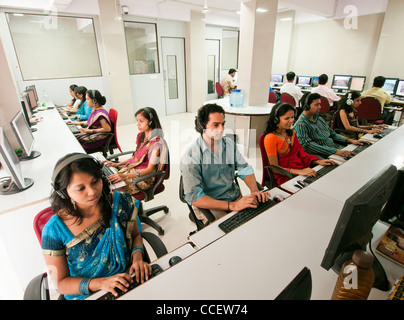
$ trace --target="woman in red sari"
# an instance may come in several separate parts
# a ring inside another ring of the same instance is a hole
[[[119,167],[124,166],[115,174],[108,177],[114,183],[121,181],[125,181],[125,185],[121,190],[133,195],[140,191],[133,185],[132,180],[156,171],[160,171],[164,165],[167,151],[164,142],[162,141],[163,133],[159,119],[155,110],[150,107],[146,107],[138,110],[135,114],[137,121],[137,125],[139,132],[136,141],[136,151],[130,159],[117,163],[109,161],[103,162],[108,166]],[[138,183],[139,188],[147,188],[156,182],[154,177]]]
[[[311,167],[318,165],[327,165],[336,164],[331,160],[327,159],[321,160],[314,156],[310,155],[304,151],[298,140],[295,132],[291,129],[294,121],[295,109],[292,105],[285,103],[276,103],[272,109],[267,121],[267,126],[264,134],[266,134],[264,141],[265,148],[269,161],[270,165],[277,166],[295,175],[313,176],[314,177],[318,174]],[[275,185],[280,185],[289,180],[290,178],[278,172],[272,172],[275,180]]]

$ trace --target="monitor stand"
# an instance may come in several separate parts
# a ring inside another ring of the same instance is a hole
[[[0,183],[0,195],[8,195],[17,193],[25,190],[31,187],[34,183],[33,179],[28,178],[24,178],[24,182],[25,186],[21,189],[17,187],[17,185],[13,182],[11,178],[4,178]]]
[[[38,157],[42,154],[38,151],[32,150],[30,155],[28,156],[23,156],[20,158],[18,159],[21,161],[30,160]]]

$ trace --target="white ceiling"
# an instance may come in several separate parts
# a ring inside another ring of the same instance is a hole
[[[119,4],[128,6],[130,15],[143,16],[182,20],[189,20],[191,10],[201,11],[206,1],[209,11],[206,15],[207,22],[215,17],[219,19],[224,19],[223,24],[236,24],[239,19],[238,11],[242,2],[248,2],[249,0],[116,0]],[[279,0],[278,5],[278,12],[290,10],[296,10],[295,19],[295,23],[302,23],[312,21],[344,17],[344,8],[349,5],[356,7],[359,15],[373,14],[385,11],[389,0],[283,0]],[[62,12],[95,15],[99,14],[98,4],[98,0],[0,0],[0,7],[9,7],[36,10],[55,13]]]

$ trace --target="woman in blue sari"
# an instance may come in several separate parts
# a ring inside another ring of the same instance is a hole
[[[44,257],[52,280],[58,292],[64,295],[65,299],[83,299],[92,293],[102,289],[117,296],[116,287],[125,292],[132,281],[130,274],[134,272],[136,276],[136,281],[142,282],[147,279],[151,272],[151,266],[143,261],[144,247],[139,229],[140,225],[137,215],[139,202],[126,193],[115,191],[110,195],[108,180],[102,176],[101,166],[98,161],[84,154],[69,154],[58,161],[55,167],[53,181],[54,191],[51,196],[51,204],[55,215],[48,221],[43,230],[41,244]]]

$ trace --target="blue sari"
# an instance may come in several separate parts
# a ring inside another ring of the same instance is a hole
[[[73,235],[61,218],[55,215],[48,221],[43,230],[41,243],[42,249],[44,255],[58,256],[66,256],[71,277],[96,278],[111,276],[123,272],[129,267],[130,263],[132,239],[129,237],[132,231],[134,224],[137,223],[140,232],[141,230],[140,222],[137,216],[140,201],[136,200],[126,193],[114,190],[111,217],[108,227],[102,225],[101,219],[76,236]],[[87,295],[75,294],[77,295],[64,295],[67,300],[85,299]]]

